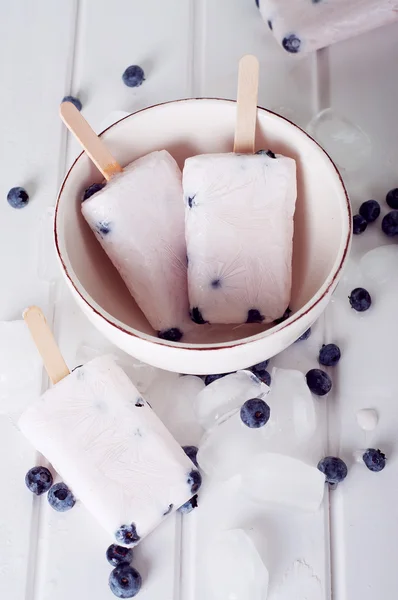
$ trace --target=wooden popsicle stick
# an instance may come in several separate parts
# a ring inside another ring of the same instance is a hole
[[[30,331],[32,337],[41,356],[48,375],[52,383],[55,384],[65,377],[70,374],[70,372],[64,360],[48,324],[40,308],[33,306],[24,311],[23,317]]]
[[[257,113],[258,90],[259,74],[259,61],[254,55],[245,55],[239,62],[238,89],[237,96],[237,113],[234,144],[234,152],[239,153],[254,153],[255,149],[255,140]]]
[[[64,123],[77,139],[89,157],[103,175],[108,182],[115,173],[122,172],[122,168],[108,150],[103,142],[93,130],[77,108],[70,102],[62,102],[60,106],[60,115]]]

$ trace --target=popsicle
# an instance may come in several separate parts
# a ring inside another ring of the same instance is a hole
[[[40,309],[33,307],[26,311],[24,317],[44,359],[45,365],[55,385],[25,411],[19,421],[20,429],[37,450],[45,456],[73,492],[119,545],[134,546],[169,515],[186,502],[197,492],[201,482],[200,475],[193,464],[120,367],[109,357],[99,357],[69,373]]]
[[[268,151],[254,152],[257,107],[258,62],[255,57],[247,56],[240,61],[237,122],[235,137],[234,153],[201,155],[186,159],[183,174],[183,186],[186,208],[186,235],[188,262],[188,287],[191,317],[196,323],[240,324],[245,323],[269,323],[283,316],[290,302],[293,225],[296,197],[296,165],[293,159]]]
[[[279,43],[286,51],[294,54],[310,52],[398,20],[398,0],[335,0],[331,1],[307,0],[260,0],[259,4],[260,12]]]
[[[173,157],[165,150],[153,152],[136,160],[122,169],[74,106],[64,102],[61,106],[61,115],[65,123],[76,136],[107,180],[107,184],[81,203],[82,214],[151,325],[158,333],[159,337],[172,341],[181,341],[185,324],[188,319],[186,246],[184,231],[184,209],[182,199],[181,171]]]

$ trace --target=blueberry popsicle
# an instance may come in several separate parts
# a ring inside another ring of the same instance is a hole
[[[63,378],[25,411],[19,421],[19,428],[37,450],[42,453],[68,485],[77,499],[81,501],[118,544],[128,546],[135,545],[163,521],[165,517],[187,502],[197,491],[201,482],[200,475],[191,461],[145,400],[141,396],[123,370],[109,357],[98,357]],[[44,319],[36,308],[24,318],[35,323]],[[53,360],[46,349],[48,360]]]
[[[181,172],[174,158],[165,150],[155,151],[134,161],[122,169],[84,119],[71,103],[62,103],[61,108],[61,117],[83,146],[90,157],[103,174],[107,181],[105,185],[82,202],[82,214],[151,325],[158,333],[159,337],[172,341],[179,341],[183,336],[183,323],[187,322],[188,312],[186,248],[184,229],[184,209],[182,199],[182,189]]]
[[[183,172],[183,186],[186,208],[186,233],[188,264],[188,287],[191,316],[196,323],[229,324],[256,323],[269,323],[283,315],[290,301],[293,224],[296,196],[296,165],[295,160],[263,150],[253,155],[256,115],[256,94],[248,98],[238,90],[238,114],[234,153],[200,155],[186,160]],[[240,63],[239,88],[249,86],[242,76],[254,67],[253,57],[244,57]],[[246,118],[249,111],[254,118]],[[244,118],[242,126],[241,112]]]
[[[307,0],[260,0],[259,5],[262,16],[272,31],[276,39],[287,52],[295,54],[308,52],[325,47],[337,42],[392,22],[398,20],[398,0],[335,0],[331,1]]]

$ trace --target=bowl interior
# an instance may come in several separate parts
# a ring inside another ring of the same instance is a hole
[[[297,164],[298,180],[298,196],[294,221],[293,280],[291,304],[292,316],[306,312],[318,301],[331,285],[344,259],[349,241],[351,216],[346,193],[338,172],[324,151],[303,131],[282,117],[263,109],[259,109],[256,142],[257,149],[264,148],[294,158]],[[123,282],[82,217],[80,208],[83,191],[92,183],[102,181],[102,176],[83,153],[77,159],[66,177],[60,192],[56,213],[55,229],[57,250],[68,278],[83,300],[111,323],[135,335],[152,336],[154,332],[129,293]],[[235,102],[215,99],[201,99],[172,102],[152,107],[131,115],[111,126],[102,135],[109,148],[122,166],[154,150],[165,148],[172,154],[182,169],[186,157],[203,153],[232,151],[236,108]],[[274,330],[261,325],[224,326],[193,326],[182,344],[221,344],[261,334],[268,335]]]

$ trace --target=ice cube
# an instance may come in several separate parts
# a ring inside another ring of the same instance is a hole
[[[242,490],[251,498],[263,504],[268,504],[281,507],[290,507],[311,511],[315,511],[319,508],[323,498],[325,486],[325,477],[318,469],[292,457],[273,453],[263,453],[253,457],[243,475],[242,482]]]
[[[268,590],[269,574],[254,544],[244,530],[234,529],[219,533],[209,544],[206,550],[205,567],[203,571],[205,575],[208,591],[207,597],[213,600],[266,600]]]
[[[264,441],[273,434],[274,428],[270,421],[263,427],[256,429],[252,429],[243,424],[238,411],[228,418],[220,421],[206,433],[200,442],[197,458],[200,467],[207,475],[221,480],[225,480],[244,471],[254,455],[264,450]]]
[[[209,429],[219,420],[240,409],[246,400],[257,397],[264,398],[269,391],[269,387],[261,381],[250,371],[242,370],[224,377],[215,381],[203,389],[198,395],[195,402],[195,408],[198,419],[201,424],[205,429]]]
[[[371,142],[369,137],[361,128],[344,117],[339,115],[331,109],[327,108],[316,115],[307,126],[308,131],[322,146],[330,155],[335,162],[342,168],[348,171],[352,171],[357,169],[364,165],[369,159],[371,154]]]

